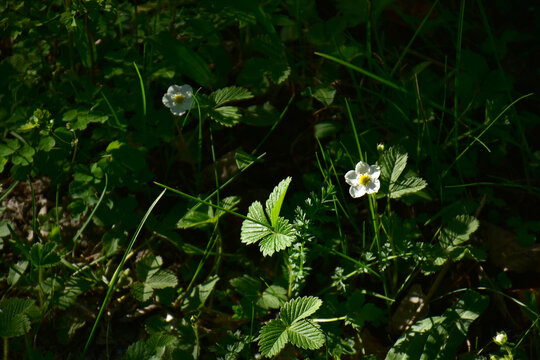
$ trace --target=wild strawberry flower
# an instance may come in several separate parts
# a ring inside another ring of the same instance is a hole
[[[349,190],[350,194],[353,198],[358,198],[366,194],[376,193],[380,187],[379,175],[380,177],[380,167],[376,165],[369,165],[362,161],[356,163],[355,170],[348,171],[345,175],[345,181],[351,186]]]
[[[163,96],[162,101],[164,105],[168,107],[173,114],[179,116],[183,115],[187,110],[189,110],[193,101],[193,90],[191,86],[186,84],[181,86],[177,85],[172,85],[168,88],[167,93]]]

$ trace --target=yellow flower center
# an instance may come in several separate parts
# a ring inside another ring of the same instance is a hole
[[[367,175],[363,175],[361,176],[360,177],[359,182],[360,184],[365,186],[366,185],[371,181],[370,177]]]
[[[185,99],[185,98],[182,94],[178,94],[174,96],[173,101],[177,104],[178,104],[182,103]]]

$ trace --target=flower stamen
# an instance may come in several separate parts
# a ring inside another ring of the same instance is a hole
[[[365,186],[371,181],[370,176],[366,175],[361,175],[359,179],[359,184],[360,184]]]
[[[181,104],[185,99],[184,95],[180,94],[176,94],[173,99],[173,101],[177,104]]]

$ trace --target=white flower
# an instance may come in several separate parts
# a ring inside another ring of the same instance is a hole
[[[355,170],[348,171],[345,175],[345,181],[351,186],[349,191],[351,196],[354,198],[360,197],[367,193],[367,194],[376,193],[380,187],[379,175],[380,177],[380,167],[376,165],[369,165],[362,161],[361,161],[356,164]]]
[[[503,331],[498,333],[497,333],[493,340],[496,344],[501,346],[505,344],[507,341],[507,334]]]
[[[167,93],[163,96],[162,100],[163,104],[169,108],[173,114],[179,116],[184,114],[191,106],[193,99],[193,90],[191,86],[186,84],[181,86],[176,85],[172,85],[168,88]]]

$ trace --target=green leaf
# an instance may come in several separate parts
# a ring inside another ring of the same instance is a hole
[[[241,240],[243,243],[250,244],[260,241],[260,249],[264,256],[271,255],[275,252],[282,250],[290,246],[296,238],[296,232],[288,220],[279,216],[284,197],[291,180],[290,176],[279,183],[270,195],[266,203],[266,215],[261,203],[257,201],[253,202],[248,211],[248,218],[253,220],[244,220],[241,230]],[[265,216],[268,215],[272,222]]]
[[[210,99],[214,102],[216,107],[229,102],[253,98],[253,94],[247,89],[240,87],[232,86],[230,87],[222,88],[210,94]]]
[[[291,300],[284,304],[280,311],[280,316],[285,324],[290,325],[311,315],[317,311],[322,304],[322,301],[316,297],[310,296],[308,297],[302,297]]]
[[[263,356],[271,357],[279,353],[283,349],[285,345],[288,341],[287,329],[285,325],[280,319],[275,319],[270,321],[265,325],[261,329],[259,337],[259,343],[260,351]]]
[[[49,243],[43,244],[39,243],[35,243],[32,247],[30,253],[30,258],[32,265],[38,268],[43,267],[51,267],[59,263],[61,260],[60,256],[55,253],[54,251],[57,246],[53,243]]]
[[[449,222],[446,226],[442,228],[439,240],[441,247],[447,251],[451,250],[454,247],[461,245],[469,240],[470,236],[479,228],[479,221],[475,217],[468,215],[458,215]]]
[[[282,303],[284,303],[287,299],[287,290],[280,286],[272,285],[264,291],[262,295],[257,302],[257,305],[264,309],[272,309],[272,308],[276,309],[280,307]]]
[[[253,163],[254,162],[261,161],[261,160],[254,156],[244,151],[243,149],[239,148],[236,152],[235,154],[235,158],[237,167],[241,170],[247,167]]]
[[[427,182],[419,177],[409,177],[395,182],[390,185],[389,194],[390,198],[398,198],[404,195],[417,192],[421,190],[427,186]]]
[[[143,302],[145,302],[151,298],[154,292],[153,288],[149,285],[145,283],[139,282],[137,282],[132,285],[130,290],[133,297],[137,300]]]
[[[214,109],[207,109],[209,116],[220,124],[227,127],[231,127],[237,124],[242,116],[240,112],[238,107],[232,106],[224,106]]]
[[[332,87],[318,87],[315,89],[309,89],[311,96],[319,101],[326,107],[330,106],[333,103],[336,92],[336,89]]]
[[[381,173],[381,180],[387,182],[390,186],[397,181],[399,177],[405,168],[407,161],[408,155],[400,150],[396,147],[392,147],[385,151],[382,155],[380,159]]]
[[[5,157],[10,155],[14,153],[20,146],[20,145],[17,139],[5,139],[6,143],[7,144],[0,144],[0,157]]]
[[[39,142],[38,149],[43,151],[48,152],[54,147],[55,143],[55,139],[51,136],[45,136],[47,137],[42,137]]]
[[[287,328],[287,333],[289,339],[292,344],[305,349],[317,349],[323,345],[325,341],[324,335],[319,325],[311,322],[307,320],[301,320],[294,323]]]
[[[296,233],[293,227],[286,218],[278,217],[276,223],[274,227],[274,231],[267,235],[262,238],[259,245],[262,252],[264,256],[271,255],[276,252],[283,250],[287,248],[292,244],[296,237]]]
[[[255,243],[267,236],[272,234],[271,226],[266,217],[261,202],[256,201],[251,204],[248,210],[247,218],[248,217],[261,223],[259,223],[249,220],[244,220],[241,229],[241,242],[249,245],[250,244]]]
[[[289,185],[292,179],[291,177],[287,177],[278,184],[273,190],[266,202],[266,212],[270,220],[271,226],[275,226],[280,213],[282,204]]]
[[[7,283],[10,285],[15,285],[20,279],[28,267],[29,263],[27,260],[20,260],[15,264],[10,267],[7,279]]]
[[[35,301],[31,299],[8,298],[0,303],[0,337],[7,337],[5,338],[20,336],[26,334],[30,329],[30,319],[27,315],[33,310]]]
[[[243,275],[243,276],[231,279],[230,284],[234,287],[237,292],[243,296],[254,298],[258,297],[258,293],[260,288],[262,284],[260,280],[252,276],[248,275]]]
[[[439,360],[455,358],[457,350],[465,338],[468,330],[473,321],[486,309],[489,303],[489,298],[473,291],[469,290],[452,306],[445,311],[442,316],[431,317],[417,322],[399,338],[387,355],[386,360],[432,359]]]
[[[157,272],[153,274],[146,279],[145,283],[150,286],[154,289],[162,289],[170,287],[174,287],[178,284],[178,279],[172,271],[164,269],[162,269]]]

